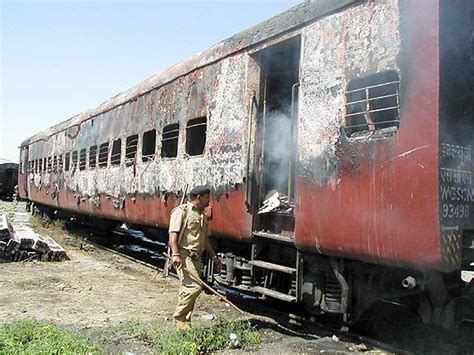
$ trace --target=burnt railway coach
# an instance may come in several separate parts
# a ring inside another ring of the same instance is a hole
[[[207,184],[214,191],[209,213],[213,237],[225,261],[221,273],[215,273],[210,259],[205,270],[207,279],[266,297],[301,303],[311,312],[342,314],[346,323],[357,319],[375,300],[406,297],[417,306],[424,320],[448,324],[462,303],[466,284],[461,277],[462,270],[472,270],[474,261],[473,144],[474,140],[473,105],[473,13],[473,1],[345,0],[307,1],[244,32],[238,34],[93,108],[34,136],[21,143],[20,194],[45,210],[62,210],[98,218],[166,229],[171,209],[176,206],[187,185]]]

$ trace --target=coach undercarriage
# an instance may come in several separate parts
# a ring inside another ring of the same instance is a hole
[[[253,243],[236,245],[228,240],[218,240],[223,266],[220,271],[215,270],[212,260],[208,260],[203,273],[208,282],[214,282],[240,291],[254,294],[263,299],[277,299],[287,302],[301,304],[309,314],[316,315],[329,314],[338,315],[345,324],[354,324],[378,301],[391,301],[409,307],[420,316],[425,323],[448,328],[471,316],[473,301],[473,287],[462,280],[460,271],[447,274],[436,272],[423,272],[415,270],[382,266],[344,259],[300,252],[283,235],[279,238],[271,234],[261,233],[254,235]]]

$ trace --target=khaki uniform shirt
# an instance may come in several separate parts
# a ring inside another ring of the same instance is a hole
[[[207,216],[204,211],[200,211],[190,202],[177,207],[172,211],[170,219],[169,232],[175,232],[179,234],[183,223],[186,223],[184,232],[181,239],[178,242],[178,246],[180,250],[185,249],[200,254],[205,250],[206,242],[206,238],[208,235],[208,223]]]

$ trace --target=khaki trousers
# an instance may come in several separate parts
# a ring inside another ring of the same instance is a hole
[[[191,319],[191,315],[195,305],[196,300],[202,291],[202,287],[190,277],[188,271],[192,273],[196,277],[200,277],[202,265],[201,264],[201,259],[195,260],[186,255],[187,254],[179,253],[186,270],[180,269],[176,269],[180,280],[180,285],[178,293],[178,301],[173,318],[178,321],[188,321]]]

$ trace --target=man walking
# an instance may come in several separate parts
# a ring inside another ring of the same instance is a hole
[[[190,327],[189,323],[196,299],[203,290],[196,280],[194,279],[200,277],[202,267],[201,254],[206,249],[210,257],[214,259],[217,268],[220,269],[221,263],[209,240],[207,216],[203,210],[209,205],[210,197],[210,189],[204,186],[196,186],[189,193],[189,201],[175,208],[171,214],[169,229],[169,236],[171,249],[172,253],[171,258],[172,265],[176,267],[180,281],[180,286],[178,296],[178,301],[174,315],[174,320],[178,329],[186,329]]]

